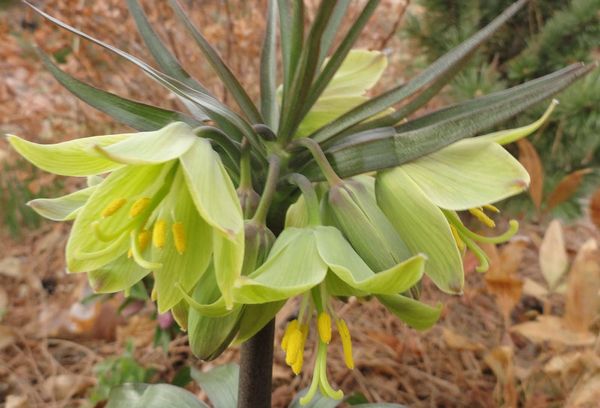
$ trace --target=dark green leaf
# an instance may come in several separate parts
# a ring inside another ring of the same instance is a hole
[[[238,80],[221,58],[217,52],[194,25],[188,17],[186,13],[177,0],[170,0],[170,4],[176,14],[184,24],[192,36],[214,70],[220,78],[228,90],[232,94],[238,105],[247,117],[253,123],[263,123],[262,118],[256,107]]]
[[[125,384],[111,390],[106,408],[162,408],[166,407],[177,408],[209,408],[208,406],[196,398],[193,394],[186,390],[169,384]]]
[[[338,0],[331,17],[329,23],[322,36],[318,66],[320,66],[326,57],[333,43],[350,4],[352,0]]]
[[[261,60],[260,85],[261,85],[261,112],[267,125],[276,132],[278,124],[278,106],[276,94],[277,84],[277,67],[276,44],[276,30],[277,20],[276,16],[277,12],[275,0],[269,0],[268,7],[268,14],[266,31],[262,49]]]
[[[425,118],[421,119],[422,127],[407,130],[407,125],[401,125],[396,129],[392,127],[376,129],[349,136],[341,142],[334,145],[326,151],[328,158],[340,176],[346,177],[371,171],[397,166],[426,154],[436,151],[463,138],[475,136],[480,132],[505,120],[565,88],[577,79],[594,69],[596,65],[575,64],[577,68],[563,70],[560,75],[552,74],[528,87],[517,87],[502,92],[499,98],[488,96],[486,102],[477,108],[475,101],[468,109],[459,108],[447,111],[430,124]],[[315,179],[322,177],[312,163],[304,173]]]
[[[155,130],[163,127],[170,123],[177,121],[182,121],[194,126],[198,126],[202,123],[194,119],[179,112],[167,110],[126,99],[111,93],[96,88],[74,78],[54,64],[47,55],[40,51],[38,51],[44,65],[50,72],[62,85],[76,96],[85,102],[110,116],[120,122],[141,131],[146,131]]]
[[[321,128],[309,136],[321,143],[331,139],[344,130],[365,120],[409,97],[433,83],[438,79],[447,75],[455,69],[456,65],[460,64],[471,56],[473,52],[524,5],[527,0],[518,0],[484,28],[440,58],[421,73],[406,84],[392,89],[362,104]],[[390,124],[396,123],[400,119],[390,116]]]
[[[190,76],[181,66],[177,60],[163,43],[150,24],[140,4],[137,0],[127,0],[128,7],[136,23],[139,32],[150,52],[161,69],[167,74],[192,88],[203,92],[209,94],[208,90],[201,85]],[[208,119],[205,113],[196,105],[183,98],[182,101],[194,116],[201,120]]]
[[[192,368],[192,378],[199,384],[202,389],[208,396],[214,408],[232,408],[237,406],[239,367],[235,364],[227,364],[215,368],[207,372],[201,372]]]

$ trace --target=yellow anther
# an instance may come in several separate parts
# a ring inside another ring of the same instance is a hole
[[[326,312],[321,312],[318,317],[317,325],[320,339],[326,344],[329,344],[331,340],[331,319],[330,315]]]
[[[291,368],[295,375],[299,375],[302,370],[303,364],[303,350],[301,350],[298,355],[295,362],[292,364]]]
[[[181,222],[177,222],[172,225],[172,230],[174,241],[175,247],[178,253],[181,255],[185,252],[186,246],[186,238],[185,233],[184,226]]]
[[[153,287],[152,291],[151,292],[151,301],[155,302],[157,299],[158,295],[156,287]]]
[[[496,213],[500,213],[500,210],[495,206],[491,204],[485,204],[483,207],[483,209]]]
[[[464,251],[466,247],[464,241],[463,241],[454,225],[450,224],[450,226],[451,232],[455,241],[460,252]]]
[[[131,248],[128,250],[127,256],[128,258],[132,258],[133,254],[133,252]]]
[[[110,203],[102,210],[101,215],[103,218],[108,217],[114,214],[127,203],[127,199],[123,198],[119,198],[114,200]]]
[[[153,245],[157,248],[163,248],[165,244],[166,238],[166,227],[167,229],[166,221],[162,220],[159,220],[154,224],[152,236]]]
[[[302,332],[303,338],[303,345],[306,341],[309,333],[309,325],[307,324],[301,324],[300,327],[300,331]]]
[[[294,319],[294,320],[290,321],[287,326],[281,341],[281,346],[284,351],[287,351],[288,341],[289,343],[289,338],[292,332],[298,328],[298,321]]]
[[[468,210],[472,215],[485,225],[490,228],[495,228],[496,225],[494,221],[488,216],[484,213],[482,209],[478,208],[473,208]]]
[[[146,197],[144,197],[135,201],[131,207],[129,213],[129,217],[135,217],[144,211],[148,206],[150,202],[150,198]]]
[[[138,235],[138,245],[140,253],[144,252],[146,248],[147,248],[149,244],[151,239],[151,235],[150,231],[146,230],[142,230]]]
[[[352,354],[352,345],[350,333],[348,328],[344,320],[340,319],[336,321],[336,325],[341,338],[343,351],[344,355],[344,359],[347,367],[350,369],[354,369],[354,362]]]
[[[287,346],[286,357],[286,365],[292,366],[297,360],[299,354],[303,353],[302,346],[302,338],[303,336],[301,331],[297,328],[290,333],[290,334]]]

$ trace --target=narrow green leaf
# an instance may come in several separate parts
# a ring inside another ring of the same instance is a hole
[[[181,66],[177,60],[161,40],[150,24],[140,4],[137,0],[127,0],[128,7],[134,19],[139,32],[150,52],[161,69],[167,74],[193,88],[208,94],[211,93],[190,76]],[[208,119],[208,116],[196,105],[185,99],[181,100],[191,112],[200,120]]]
[[[397,128],[380,128],[347,137],[344,141],[332,146],[326,153],[337,173],[344,177],[397,166],[447,146],[461,139],[474,136],[480,132],[509,118],[565,88],[579,78],[594,69],[595,65],[585,66],[578,63],[578,69],[566,71],[559,76],[554,75],[547,81],[541,81],[529,88],[515,88],[510,94],[504,90],[501,98],[489,98],[478,108],[475,102],[467,104],[473,108],[468,110],[462,106],[454,111],[445,111],[434,119],[416,119],[424,126],[411,129],[410,122]],[[303,173],[315,180],[322,177],[312,163]]]
[[[518,0],[497,17],[489,24],[464,42],[440,58],[421,73],[406,84],[392,89],[368,101],[315,132],[311,137],[320,143],[330,139],[344,130],[360,122],[381,112],[422,89],[446,74],[471,55],[474,51],[519,10],[528,0]]]
[[[306,115],[310,109],[317,101],[346,59],[349,52],[380,2],[380,0],[369,0],[352,26],[343,38],[341,43],[318,76],[315,82],[312,86],[308,97],[303,107],[303,114]],[[348,2],[343,1],[338,3],[334,11],[333,22],[327,27],[328,29],[336,26],[338,17],[337,13],[346,8]],[[324,37],[323,41],[332,41],[325,37],[327,35],[333,35],[326,30]]]
[[[261,56],[260,87],[261,85],[261,112],[265,120],[265,124],[275,131],[277,130],[279,113],[276,92],[277,94],[277,67],[276,44],[277,6],[275,0],[269,0],[268,5],[268,12],[267,23]]]
[[[320,5],[314,21],[309,33],[306,43],[302,48],[298,62],[291,82],[288,89],[284,89],[281,114],[281,120],[279,134],[288,140],[290,139],[297,128],[302,118],[302,111],[297,108],[303,106],[314,78],[319,68],[318,61],[322,35],[327,26],[336,2],[332,1],[323,1]]]
[[[337,0],[337,3],[334,9],[328,25],[324,31],[321,42],[318,64],[320,66],[327,56],[332,46],[337,35],[344,17],[351,2],[351,0]]]
[[[291,53],[293,36],[292,35],[293,31],[291,14],[289,4],[289,0],[277,0],[278,5],[279,25],[279,35],[281,46],[283,73],[283,84],[284,82],[283,90],[289,87],[289,82],[291,79],[292,74],[291,57]]]
[[[202,123],[182,113],[168,110],[127,99],[89,85],[73,77],[56,66],[45,53],[38,51],[44,65],[59,83],[76,96],[86,103],[107,114],[117,121],[141,131],[146,131],[155,130],[163,127],[172,122],[179,121],[187,123],[192,126],[198,126]]]
[[[217,52],[193,24],[180,4],[177,0],[170,0],[169,3],[179,18],[183,23],[196,42],[212,67],[223,82],[227,89],[232,94],[238,105],[247,117],[253,123],[263,123],[263,119],[250,98],[238,80],[221,58]]]
[[[206,373],[192,368],[192,378],[199,384],[202,389],[208,396],[214,408],[232,408],[237,406],[238,390],[239,367],[235,364],[228,364],[214,368]]]
[[[185,98],[203,107],[207,114],[225,130],[230,136],[235,137],[239,142],[243,137],[247,137],[250,142],[259,152],[263,153],[264,149],[251,126],[242,118],[222,103],[210,95],[192,88],[181,82],[155,69],[140,59],[124,51],[97,39],[79,30],[46,13],[25,0],[22,1],[34,10],[34,11],[53,23],[114,53],[127,60],[140,68],[149,76],[176,94]]]

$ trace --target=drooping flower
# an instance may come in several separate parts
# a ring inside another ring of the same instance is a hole
[[[92,186],[56,199],[33,200],[30,205],[42,215],[57,220],[75,220],[66,248],[67,269],[71,272],[88,272],[93,287],[100,292],[113,292],[127,289],[149,273],[153,271],[159,312],[163,313],[176,305],[183,297],[172,282],[179,282],[187,290],[191,290],[213,260],[217,284],[227,303],[231,307],[231,287],[241,271],[244,249],[244,235],[241,208],[232,182],[217,153],[212,150],[210,142],[197,136],[187,124],[175,122],[157,131],[90,137],[49,145],[36,144],[11,135],[8,140],[20,154],[40,168],[56,174],[68,176],[95,176],[109,172],[105,179],[94,178]]]

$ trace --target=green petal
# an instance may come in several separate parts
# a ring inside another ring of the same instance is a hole
[[[240,230],[243,230],[243,217],[241,208],[235,188],[224,167],[217,153],[213,151],[209,141],[202,139],[197,139],[190,149],[181,157],[185,178],[193,200],[201,216],[211,225],[226,234],[235,241]]]
[[[315,235],[317,239],[317,246],[320,257],[329,267],[334,274],[348,285],[367,293],[380,294],[394,294],[405,291],[416,284],[421,278],[423,273],[425,257],[417,255],[391,268],[376,274],[369,268],[344,238],[339,230],[333,227],[320,226],[315,228]]]
[[[190,307],[188,326],[188,335],[191,349],[194,355],[199,358],[205,360],[210,360],[216,358],[229,345],[236,334],[242,309],[240,305],[235,307],[234,312],[226,316],[218,317],[208,317],[199,313]],[[211,265],[199,281],[194,290],[192,296],[196,302],[203,304],[210,304],[220,298],[220,291],[217,285],[214,268]]]
[[[113,261],[103,266],[88,273],[88,278],[90,285],[95,292],[100,293],[113,293],[129,289],[147,275],[150,271],[141,267],[125,254],[123,254]]]
[[[426,330],[433,326],[438,320],[441,314],[443,306],[439,304],[435,307],[430,306],[405,296],[399,295],[379,295],[377,299],[391,312],[414,329],[421,330]]]
[[[387,57],[381,52],[355,49],[357,50],[351,50],[327,87],[323,93],[323,97],[336,96],[351,96],[362,95],[376,84],[379,80],[387,65]]]
[[[159,313],[163,313],[170,309],[182,299],[182,293],[178,288],[178,284],[186,292],[190,292],[207,269],[212,255],[212,228],[199,216],[186,185],[180,168],[176,175],[171,189],[157,213],[156,220],[164,220],[167,224],[166,240],[163,248],[152,247],[152,261],[160,263],[162,267],[154,271],[155,281],[155,288],[157,292],[157,305]],[[172,228],[174,223],[182,223],[185,236],[185,251],[180,254],[176,248]]]
[[[438,207],[434,205],[403,169],[405,167],[400,167],[379,173],[376,182],[376,193],[378,203],[411,251],[416,254],[423,253],[427,256],[428,260],[424,271],[440,289],[448,293],[458,294],[462,292],[464,277],[461,257],[451,233],[447,220]]]
[[[76,139],[69,141],[53,144],[39,144],[30,142],[13,135],[8,135],[8,140],[14,149],[25,158],[36,166],[51,173],[66,176],[86,176],[99,174],[114,170],[123,165],[106,158],[94,150],[94,146],[107,146],[121,141],[135,134],[117,134]]]
[[[433,153],[403,165],[402,169],[420,188],[433,203],[441,208],[453,210],[464,210],[495,202],[519,193],[526,189],[530,181],[529,175],[525,169],[514,157],[498,144],[474,139],[466,139]]]
[[[301,122],[295,137],[304,137],[312,133],[326,124],[334,120],[369,99],[364,96],[330,96],[319,98],[310,111]]]
[[[155,165],[153,166],[128,166],[113,172],[97,187],[84,207],[79,211],[70,234],[66,249],[67,267],[72,272],[81,272],[95,270],[107,264],[129,249],[129,234],[136,224],[144,220],[129,219],[129,207],[140,197],[152,197],[161,186],[165,176],[171,165]],[[112,201],[123,198],[127,199],[126,205],[110,217],[102,218],[101,213]],[[98,222],[99,228],[105,235],[114,235],[114,239],[108,242],[103,241],[95,234],[94,223]],[[106,250],[112,245],[112,251]]]
[[[213,232],[214,260],[216,279],[228,309],[233,307],[232,289],[236,280],[241,274],[244,257],[244,230],[242,229],[236,235],[233,240],[229,237],[225,237],[218,231]]]
[[[247,277],[239,277],[238,286],[233,290],[235,302],[252,304],[272,302],[286,299],[304,292],[321,283],[326,276],[327,266],[321,259],[316,248],[316,238],[312,229],[287,228],[282,233],[275,243],[268,260],[258,269]],[[278,245],[280,239],[287,245]]]
[[[483,140],[498,143],[502,145],[514,142],[520,139],[528,136],[540,128],[547,120],[552,113],[558,103],[558,100],[554,99],[541,117],[537,120],[528,125],[522,127],[495,132],[477,137],[476,140]]]
[[[105,155],[109,159],[115,162],[127,164],[158,164],[178,158],[188,150],[197,138],[190,126],[182,122],[176,122],[156,131],[141,132],[120,142],[111,145],[106,147],[98,146],[96,148],[100,153]]]
[[[97,186],[93,186],[79,190],[61,197],[51,199],[43,198],[31,200],[27,204],[38,214],[48,219],[56,221],[67,221],[75,219],[78,212],[87,202],[89,198],[95,190]]]

